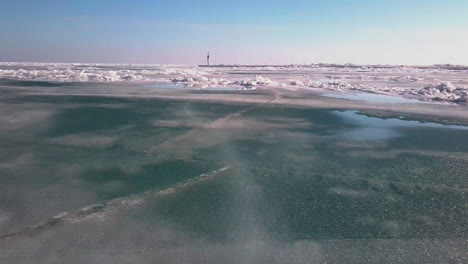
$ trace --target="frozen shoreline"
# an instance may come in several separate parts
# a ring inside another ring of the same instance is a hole
[[[348,65],[327,65],[329,64],[250,67],[246,66],[220,67],[209,67],[161,65],[139,65],[99,64],[33,63],[0,63],[0,78],[11,80],[64,82],[107,82],[144,83],[171,83],[197,89],[227,87],[244,90],[280,88],[290,90],[310,90],[319,92],[345,94],[362,92],[389,95],[430,102],[442,102],[460,104],[468,104],[468,71],[467,67],[442,65],[436,66],[370,66]]]

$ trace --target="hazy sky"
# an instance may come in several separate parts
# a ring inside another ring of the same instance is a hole
[[[212,63],[267,64],[311,63],[316,62],[402,64],[426,64],[443,63],[468,64],[468,0],[320,0],[261,1],[251,0],[133,0],[76,0],[0,0],[0,61],[76,62],[197,64],[204,63],[207,50],[211,52]]]

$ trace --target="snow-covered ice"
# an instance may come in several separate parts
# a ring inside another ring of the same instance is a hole
[[[77,64],[55,63],[11,63],[5,62],[0,64],[0,78],[4,79],[67,82],[140,82],[173,83],[195,88],[226,87],[241,89],[260,89],[280,88],[293,90],[302,89],[309,89],[317,91],[345,93],[349,91],[367,92],[398,96],[427,101],[433,101],[457,103],[466,103],[468,99],[468,67],[448,65],[420,66],[376,66],[344,64],[345,65],[331,64],[269,66],[236,66],[208,67],[169,65]]]

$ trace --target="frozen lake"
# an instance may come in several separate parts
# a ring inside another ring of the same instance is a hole
[[[11,263],[95,262],[106,263],[144,262],[201,263],[461,263],[467,262],[468,212],[468,108],[462,104],[431,104],[408,101],[383,104],[379,101],[328,97],[309,89],[296,90],[285,86],[243,90],[216,85],[202,90],[172,83],[120,82],[116,83],[13,80],[0,81],[0,158],[0,262]]]

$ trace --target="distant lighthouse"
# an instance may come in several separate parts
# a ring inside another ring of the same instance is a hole
[[[210,55],[208,51],[207,53],[207,64],[209,67],[210,63]]]

